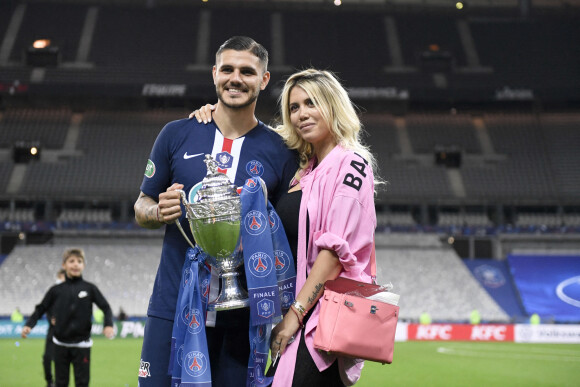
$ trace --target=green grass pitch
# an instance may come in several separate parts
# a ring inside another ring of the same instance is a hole
[[[580,344],[532,344],[453,342],[396,342],[393,364],[389,365],[367,362],[357,387],[391,386],[580,386]],[[142,339],[124,339],[108,340],[96,337],[92,351],[91,387],[136,387]],[[44,339],[0,339],[0,387],[44,386],[41,361]],[[75,385],[71,376],[71,386]]]

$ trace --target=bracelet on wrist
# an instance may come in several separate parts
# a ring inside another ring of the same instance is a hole
[[[299,301],[295,300],[292,305],[296,310],[298,312],[299,312],[303,319],[307,312],[305,308]]]
[[[297,317],[300,328],[303,329],[304,327],[303,321],[303,317],[297,309],[296,309],[293,304],[290,308],[294,313],[296,316]]]
[[[157,211],[156,213],[157,217],[157,221],[160,223],[164,223],[160,220],[159,213],[159,207],[157,207]]]

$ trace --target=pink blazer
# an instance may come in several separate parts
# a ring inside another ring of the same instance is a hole
[[[374,181],[371,167],[362,157],[352,151],[336,146],[314,170],[314,159],[301,177],[302,200],[300,206],[296,288],[298,293],[306,281],[306,273],[310,271],[320,250],[326,249],[335,251],[343,267],[340,276],[370,283],[370,257],[373,245],[376,216],[374,202]],[[319,319],[320,303],[317,303],[305,327],[305,342],[320,372],[329,367],[337,357],[314,349],[313,344],[314,336]],[[285,354],[281,356],[272,387],[290,386],[293,378],[300,335],[298,330],[296,340],[286,348]],[[343,382],[350,386],[358,381],[363,365],[362,361],[339,357],[339,368]],[[310,220],[308,246],[305,239],[307,214]]]

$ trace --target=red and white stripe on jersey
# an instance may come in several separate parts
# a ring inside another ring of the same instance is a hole
[[[220,131],[216,129],[214,143],[212,151],[212,156],[215,160],[217,154],[223,152],[228,152],[233,158],[233,160],[231,168],[225,169],[218,168],[218,172],[226,174],[231,182],[235,181],[236,174],[241,153],[242,145],[244,141],[245,137],[238,138],[234,140],[228,139],[224,137]]]
[[[211,155],[215,159],[217,154],[223,152],[228,152],[233,158],[232,164],[231,168],[225,169],[218,168],[218,172],[226,174],[231,182],[235,181],[236,174],[238,167],[243,142],[245,137],[238,138],[234,140],[225,138],[221,132],[216,129],[213,147]],[[217,272],[212,268],[211,273],[209,301],[216,299],[219,294],[219,278]],[[214,327],[216,322],[216,312],[208,311],[206,315],[206,326]]]

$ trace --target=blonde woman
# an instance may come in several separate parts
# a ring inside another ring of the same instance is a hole
[[[363,363],[317,351],[313,346],[320,310],[319,299],[323,292],[325,282],[340,276],[371,283],[370,260],[376,224],[374,196],[376,161],[365,145],[360,141],[361,124],[347,92],[331,72],[309,69],[291,75],[286,82],[280,97],[280,109],[282,124],[275,129],[282,137],[289,148],[300,154],[300,165],[287,195],[282,196],[276,206],[294,253],[297,271],[296,300],[281,322],[273,329],[271,337],[271,352],[276,364],[267,372],[274,375],[273,386],[337,386],[352,385],[359,379]],[[207,104],[197,116],[198,120],[211,118],[210,108]]]

